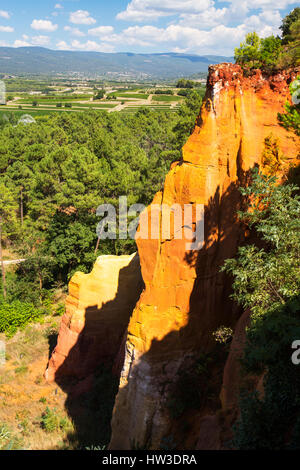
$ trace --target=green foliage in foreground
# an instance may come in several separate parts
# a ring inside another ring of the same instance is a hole
[[[32,304],[24,302],[19,301],[15,301],[11,303],[8,303],[0,299],[0,333],[5,333],[9,337],[13,336],[19,328],[24,328],[29,322],[37,321],[41,319],[41,312]]]
[[[297,80],[293,81],[290,85],[290,91],[293,98],[294,104],[286,103],[285,107],[286,113],[280,114],[278,115],[278,119],[282,126],[289,131],[295,131],[296,135],[300,136],[300,77],[297,77]]]
[[[233,296],[244,308],[252,308],[251,323],[247,333],[246,345],[242,361],[244,372],[249,374],[264,375],[264,396],[260,397],[256,391],[242,391],[240,405],[241,415],[234,428],[233,447],[240,449],[271,449],[300,448],[300,375],[296,365],[291,362],[293,340],[300,340],[300,271],[299,267],[300,253],[300,199],[296,192],[297,188],[289,184],[278,186],[275,179],[261,175],[256,171],[253,175],[253,182],[251,186],[242,190],[244,196],[249,197],[248,211],[240,214],[241,219],[248,222],[249,226],[259,234],[265,248],[259,248],[254,245],[240,247],[236,259],[227,260],[223,269],[234,275]]]
[[[253,174],[253,180],[252,185],[241,190],[243,195],[249,198],[249,211],[239,214],[241,220],[247,222],[250,227],[255,229],[268,248],[260,248],[255,245],[239,247],[237,258],[226,260],[223,269],[230,273],[234,276],[233,287],[234,291],[233,298],[246,309],[250,308],[256,316],[264,315],[266,311],[275,310],[284,304],[289,299],[298,294],[300,283],[299,261],[300,257],[300,198],[295,192],[297,187],[293,185],[276,185],[276,178],[262,175],[255,170]]]
[[[9,426],[8,426],[4,423],[0,422],[0,451],[9,450],[9,451],[14,450],[21,450],[23,444],[22,440],[15,436]]]
[[[52,409],[48,407],[47,406],[45,410],[42,414],[40,423],[41,427],[46,431],[44,432],[51,433],[60,430],[72,430],[72,425],[71,421],[65,418],[61,417],[55,408]]]
[[[299,366],[292,364],[291,357],[293,351],[291,347],[292,343],[300,338],[300,296],[271,312],[266,312],[264,317],[253,319],[252,324],[247,334],[247,341],[243,361],[245,372],[257,374],[265,372],[264,383],[264,398],[259,397],[257,392],[242,391],[240,404],[241,416],[234,428],[235,436],[233,442],[234,447],[240,449],[266,449],[270,450],[289,449],[300,449],[300,381]]]

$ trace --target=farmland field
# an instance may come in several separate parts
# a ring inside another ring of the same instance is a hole
[[[171,95],[156,95],[152,97],[152,101],[163,102],[175,102],[182,101],[182,97]]]
[[[14,116],[18,119],[25,114],[29,114],[34,117],[45,116],[51,113],[81,112],[89,110],[94,110],[110,112],[119,112],[123,114],[132,114],[136,112],[142,107],[146,107],[151,110],[159,112],[164,111],[174,113],[179,105],[185,101],[186,96],[178,96],[179,89],[169,84],[164,88],[153,88],[153,85],[140,87],[132,85],[114,87],[114,84],[107,86],[90,82],[80,83],[68,81],[56,82],[46,81],[40,83],[34,80],[27,80],[13,79],[8,81],[7,104],[0,108],[0,115],[2,119],[6,113]],[[197,86],[197,93],[202,95],[205,88]]]
[[[145,100],[148,99],[149,95],[148,94],[134,93],[116,93],[118,92],[107,95],[110,96],[115,96],[119,98],[141,99]]]

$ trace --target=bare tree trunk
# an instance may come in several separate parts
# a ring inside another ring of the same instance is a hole
[[[43,281],[42,276],[43,275],[39,274],[39,284],[40,294],[39,296],[40,300],[41,305],[42,303],[42,295]]]
[[[7,293],[6,288],[5,265],[4,267],[4,264],[2,250],[2,218],[0,215],[0,260],[2,272],[2,277],[3,295],[6,300]]]
[[[23,226],[23,187],[21,187],[20,194],[20,212],[21,222],[21,226]]]
[[[97,240],[97,242],[95,250],[95,255],[97,252],[99,247],[100,239],[99,237]]]

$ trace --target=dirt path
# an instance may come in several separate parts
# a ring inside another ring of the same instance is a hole
[[[14,260],[7,260],[3,261],[3,264],[6,266],[10,265],[14,265],[19,264],[26,261],[25,259],[18,259]]]

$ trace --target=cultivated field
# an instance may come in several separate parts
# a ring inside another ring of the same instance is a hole
[[[6,97],[6,105],[0,106],[0,116],[8,112],[12,112],[18,117],[28,113],[34,117],[43,116],[53,112],[78,112],[92,109],[112,112],[133,113],[140,107],[145,106],[155,111],[165,111],[174,112],[179,105],[183,102],[185,96],[178,96],[179,89],[174,86],[168,86],[164,92],[164,88],[155,86],[141,87],[113,85],[106,86],[93,84],[93,88],[89,83],[77,83],[67,82],[52,84],[39,83],[38,81],[28,80],[23,82],[18,79],[8,81]],[[201,90],[204,94],[205,88],[201,86]],[[103,96],[99,97],[99,90]]]

